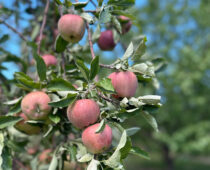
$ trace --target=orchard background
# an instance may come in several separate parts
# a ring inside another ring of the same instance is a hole
[[[9,0],[11,1],[0,0],[0,15],[0,81],[1,85],[0,106],[0,130],[0,164],[2,169],[25,169],[31,167],[35,169],[52,169],[65,167],[66,162],[71,162],[71,166],[78,169],[85,168],[92,162],[90,168],[122,168],[122,164],[127,169],[209,169],[210,138],[209,133],[210,125],[209,116],[210,110],[208,106],[209,101],[210,59],[210,23],[209,18],[210,0],[145,0],[137,1],[131,0],[77,1],[50,1],[48,10],[46,10],[47,1]],[[73,126],[66,117],[66,107],[75,100],[75,91],[81,99],[85,97],[94,99],[100,106],[102,116],[97,121],[101,126],[99,131],[103,131],[105,123],[111,125],[113,134],[112,145],[109,150],[101,154],[92,155],[86,152],[80,141],[82,131]],[[53,109],[50,115],[50,123],[34,120],[30,120],[27,124],[43,128],[39,135],[26,135],[17,131],[14,127],[21,119],[15,115],[21,111],[21,98],[32,91],[41,89],[51,95]],[[88,25],[90,33],[86,30],[82,40],[74,44],[68,44],[57,35],[57,23],[62,14],[75,13],[82,16]],[[133,71],[138,77],[138,87],[134,98],[113,98],[113,87],[107,77],[110,73],[120,69],[124,71],[128,69]],[[109,28],[113,29],[115,42],[118,42],[113,51],[102,51],[97,44],[100,33]],[[121,15],[129,17],[132,22],[132,28],[125,34],[121,34],[122,21],[117,17]],[[46,67],[41,58],[42,54],[53,54],[57,60],[56,66]],[[95,59],[91,53],[88,34],[92,40]],[[44,150],[48,156],[41,162],[40,155]],[[153,95],[160,95],[162,104],[160,108],[159,97]],[[117,110],[115,105],[120,105],[121,111]],[[71,86],[76,84],[77,90]],[[145,95],[151,95],[146,100]],[[42,40],[38,39],[42,33]],[[92,90],[97,87],[97,91]]]

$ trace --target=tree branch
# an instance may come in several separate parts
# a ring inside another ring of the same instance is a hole
[[[97,6],[93,0],[90,0],[90,1],[93,5],[94,7],[98,7]]]
[[[115,69],[116,68],[112,65],[98,64],[102,67],[111,69]]]
[[[88,33],[88,37],[90,49],[92,58],[93,60],[95,57],[95,56],[93,48],[92,37],[89,26],[89,23],[86,22],[86,26]]]
[[[40,30],[39,40],[38,40],[37,44],[38,48],[37,49],[37,53],[40,54],[40,47],[42,39],[44,28],[46,23],[47,15],[49,7],[50,0],[47,0],[45,8],[44,13],[42,24]]]
[[[22,40],[27,41],[27,39],[19,32],[13,27],[8,24],[3,20],[0,20],[0,24],[1,22],[3,24],[15,33],[19,35],[19,36]]]

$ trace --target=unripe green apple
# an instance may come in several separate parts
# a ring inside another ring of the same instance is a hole
[[[26,122],[28,120],[27,116],[23,113],[20,113],[16,115],[19,116],[23,118],[24,119],[16,123],[14,127],[18,130],[26,134],[30,135],[39,134],[41,130],[42,129],[38,126],[32,125]]]
[[[100,113],[100,109],[98,105],[94,100],[88,99],[82,99],[78,100],[74,103],[73,104],[68,106],[67,113],[68,118],[71,123],[76,127],[80,129],[81,129],[94,123],[97,121]]]
[[[130,19],[128,17],[124,16],[120,15],[122,16],[119,16],[119,20],[121,21],[122,29],[122,34],[125,34],[126,33],[131,29],[132,23]]]
[[[108,78],[110,78],[112,82],[112,84],[116,92],[119,97],[125,97],[129,98],[134,96],[136,92],[137,86],[138,88],[138,83],[136,75],[132,72],[128,71],[123,72],[123,71],[119,72],[114,72],[109,75]]]
[[[36,120],[46,120],[48,115],[49,114],[51,110],[51,106],[50,106],[47,104],[51,101],[49,96],[45,93],[41,91],[34,91],[29,93],[22,99],[21,106],[22,111],[29,119]]]
[[[46,54],[42,56],[43,59],[47,67],[54,65],[58,64],[57,63],[57,60],[55,56],[48,54]]]
[[[103,131],[99,133],[94,132],[98,129],[98,128],[100,124],[98,123],[93,125],[92,125],[88,127],[83,131],[82,135],[82,139],[83,143],[86,147],[88,151],[95,154],[104,152],[105,151],[111,146],[112,140],[112,132],[111,128],[107,125],[105,125],[105,127]]]
[[[85,23],[83,19],[78,15],[70,14],[66,14],[61,17],[58,22],[58,30],[63,39],[67,41],[72,43],[76,43],[78,42],[82,39],[85,32]]]
[[[103,32],[102,31],[98,40],[98,45],[102,51],[103,50],[106,51],[113,50],[116,44],[115,44],[112,30],[107,30]]]

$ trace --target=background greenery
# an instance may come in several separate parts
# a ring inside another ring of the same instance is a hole
[[[134,143],[142,147],[149,152],[151,156],[151,160],[145,160],[130,156],[126,161],[126,165],[128,170],[147,169],[175,169],[179,170],[206,169],[210,168],[209,158],[210,150],[210,108],[208,105],[210,101],[210,22],[209,18],[210,14],[210,0],[143,0],[135,5],[130,11],[133,16],[133,28],[129,33],[121,38],[124,46],[128,45],[130,41],[130,37],[135,36],[140,33],[147,36],[147,55],[153,57],[160,57],[166,60],[167,66],[157,75],[160,81],[159,88],[155,88],[149,84],[139,87],[139,94],[148,94],[152,91],[162,96],[162,101],[163,105],[161,109],[154,113],[159,125],[159,133],[154,132],[152,128],[145,124],[141,117],[137,116],[128,121],[130,125],[126,124],[123,126],[138,125],[143,129],[136,134]],[[11,99],[18,93],[17,89],[13,87],[11,78],[12,73],[20,68],[24,68],[24,62],[18,58],[27,58],[27,51],[23,44],[18,37],[5,27],[1,25],[0,30],[1,37],[6,33],[11,34],[10,39],[5,43],[0,43],[0,53],[1,71],[0,75],[1,81],[1,90]],[[39,1],[15,0],[8,2],[0,0],[0,4],[7,6],[9,10],[1,10],[1,15],[3,13],[10,16],[7,20],[8,22],[26,35],[35,38],[38,33],[36,30],[41,20],[41,16],[44,6],[41,0]],[[103,52],[103,62],[110,63],[123,53],[123,48],[119,44],[113,53],[107,52]],[[45,34],[48,37],[44,43],[49,44],[55,40],[53,37],[53,19],[49,19]],[[2,94],[1,99],[0,109],[2,113],[8,110],[1,104],[5,99]],[[97,45],[93,45],[96,53],[100,54]],[[7,62],[15,60],[17,65]],[[3,55],[4,50],[8,51],[8,55]],[[54,9],[51,5],[51,10],[52,14]],[[35,29],[30,30],[31,26]],[[79,44],[84,45],[83,41]],[[92,5],[87,8],[92,8]]]

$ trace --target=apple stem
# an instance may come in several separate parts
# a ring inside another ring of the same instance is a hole
[[[40,30],[40,32],[39,37],[40,37],[37,43],[37,47],[38,45],[37,49],[37,53],[40,54],[40,47],[43,34],[44,28],[46,23],[47,15],[49,7],[50,0],[47,0],[46,5],[44,10],[44,14],[42,24]]]

